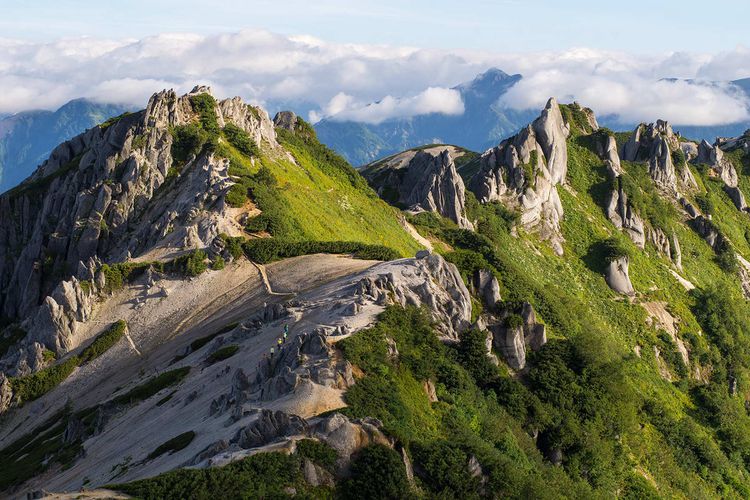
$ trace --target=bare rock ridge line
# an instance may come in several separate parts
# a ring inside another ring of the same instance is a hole
[[[190,100],[211,92],[208,87],[196,87],[191,93],[178,97],[174,91],[166,90],[152,96],[145,110],[124,116],[106,125],[95,127],[57,147],[31,177],[15,189],[0,196],[0,212],[9,215],[0,222],[0,312],[10,320],[24,319],[26,351],[12,360],[0,360],[0,368],[35,364],[35,352],[45,348],[60,355],[73,349],[81,342],[76,333],[77,325],[90,317],[96,295],[104,288],[104,279],[98,271],[103,263],[124,262],[134,255],[176,255],[190,249],[208,248],[220,233],[237,234],[236,222],[231,218],[223,197],[234,182],[228,172],[228,161],[207,154],[189,158],[177,177],[167,180],[173,163],[171,130],[198,120]],[[245,130],[255,141],[273,149],[278,148],[273,124],[265,112],[234,98],[217,102],[215,109],[217,123],[221,126],[231,122]]]
[[[201,365],[201,370],[193,369],[181,383],[158,394],[147,403],[114,410],[101,409],[108,416],[85,434],[86,448],[98,452],[79,456],[71,467],[31,482],[30,488],[41,486],[55,491],[77,489],[84,475],[95,485],[112,484],[115,467],[130,453],[134,460],[116,478],[116,482],[127,482],[183,466],[198,467],[219,466],[260,451],[294,450],[295,442],[305,437],[324,441],[337,451],[342,465],[361,448],[373,442],[393,447],[394,443],[381,430],[382,424],[373,418],[353,419],[332,411],[343,406],[342,393],[356,382],[349,363],[334,346],[337,341],[372,325],[381,311],[390,304],[425,306],[446,342],[457,342],[459,334],[471,326],[471,297],[456,267],[438,255],[422,251],[418,257],[385,262],[307,289],[286,302],[247,309],[239,323],[215,337],[203,350],[188,351],[172,368]],[[172,436],[200,428],[189,448],[149,461],[142,456]],[[74,383],[61,386],[34,403],[39,407],[63,403],[66,397],[78,402],[87,388]],[[137,355],[131,351],[107,358],[96,368],[103,383],[113,385],[119,382],[108,378]],[[204,364],[205,355],[227,345],[238,345],[237,353],[222,363]],[[291,325],[289,339],[269,358],[269,347],[275,347],[283,324]],[[497,282],[482,282],[488,301],[497,296]],[[154,361],[169,352],[169,346],[156,341],[158,351],[147,354]],[[0,403],[4,400],[5,379],[0,380]],[[152,301],[141,310],[146,315],[156,305]],[[152,401],[166,398],[168,402],[155,406]],[[128,385],[118,389],[119,395],[130,390]],[[166,424],[167,433],[154,431]],[[104,387],[105,394],[112,394],[112,387]],[[262,304],[264,293],[253,303]],[[310,262],[323,256],[308,256]],[[281,264],[273,272],[284,272]],[[18,409],[22,413],[30,411],[29,407]],[[134,452],[133,442],[140,444]],[[137,386],[138,379],[128,383]]]

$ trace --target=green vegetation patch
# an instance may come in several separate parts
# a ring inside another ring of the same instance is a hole
[[[186,448],[193,440],[196,434],[194,431],[188,431],[177,436],[167,441],[159,446],[147,456],[147,460],[152,460],[166,453],[171,454]]]
[[[205,360],[210,364],[225,360],[237,353],[239,349],[239,345],[229,345],[220,348],[210,354]]]
[[[260,153],[259,147],[249,135],[249,134],[239,127],[232,123],[228,123],[223,129],[224,136],[231,145],[244,155],[248,157],[257,157]]]
[[[250,239],[244,245],[244,251],[247,258],[255,262],[263,264],[287,258],[317,253],[340,254],[351,254],[356,258],[368,260],[380,260],[384,261],[396,259],[400,257],[396,251],[385,246],[363,244],[365,243],[338,241],[287,241],[274,238]]]
[[[76,356],[71,356],[70,358],[58,364],[43,369],[32,374],[21,377],[13,378],[9,378],[14,395],[21,404],[37,399],[53,389],[63,381],[81,364],[81,360]]]
[[[301,470],[301,461],[299,456],[274,452],[270,453],[259,453],[222,467],[212,467],[204,469],[179,469],[151,478],[108,487],[144,500],[179,500],[187,498],[198,500],[212,500],[218,498],[283,498],[288,496],[284,488],[295,487],[299,495],[309,494],[305,498],[321,497],[313,494],[314,490],[305,484]],[[331,497],[327,495],[322,498]]]
[[[296,442],[296,453],[301,456],[317,464],[322,466],[331,472],[333,472],[338,456],[336,451],[326,443],[312,439],[303,439]]]
[[[123,320],[119,320],[110,326],[107,330],[96,337],[92,343],[83,350],[79,357],[81,364],[92,360],[103,354],[123,337],[127,329],[127,323]]]
[[[136,403],[147,399],[154,395],[163,389],[179,383],[187,376],[190,371],[190,367],[182,367],[162,373],[137,386],[126,393],[113,399],[114,404],[124,405]]]

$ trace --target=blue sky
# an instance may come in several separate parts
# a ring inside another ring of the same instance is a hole
[[[695,0],[630,0],[623,2],[568,0],[437,0],[427,1],[263,0],[249,1],[167,0],[91,1],[75,0],[0,0],[0,114],[33,109],[54,109],[76,97],[143,107],[152,93],[169,87],[184,93],[197,84],[210,84],[218,97],[238,96],[269,108],[292,107],[314,121],[324,116],[372,122],[430,112],[461,113],[464,105],[453,87],[493,67],[524,75],[501,104],[520,109],[539,109],[551,95],[564,102],[578,100],[602,114],[615,115],[629,123],[665,118],[681,125],[713,125],[750,120],[750,97],[726,82],[750,77],[749,0],[713,0],[708,6]],[[700,86],[665,78],[700,80]]]
[[[313,35],[331,42],[404,45],[447,49],[465,48],[496,51],[557,50],[580,46],[648,53],[679,50],[705,52],[730,50],[739,44],[750,45],[747,22],[750,17],[750,3],[746,0],[714,0],[709,3],[695,0],[630,0],[621,2],[570,0],[500,0],[424,1],[266,0],[246,1],[166,0],[94,1],[72,0],[1,0],[0,5],[0,36],[38,41],[86,35],[96,37],[141,37],[167,32],[187,32],[203,34],[238,31],[245,28],[263,28],[277,33]]]

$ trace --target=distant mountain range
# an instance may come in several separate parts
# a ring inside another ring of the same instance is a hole
[[[435,143],[450,143],[480,152],[496,144],[502,138],[512,134],[534,117],[535,112],[530,110],[515,110],[498,106],[498,99],[521,79],[521,75],[510,75],[498,69],[490,69],[473,80],[454,87],[462,96],[465,112],[460,115],[449,115],[433,113],[406,118],[390,119],[378,124],[370,124],[347,121],[339,121],[334,118],[323,119],[314,126],[321,141],[344,156],[355,166],[366,164],[378,158],[420,145]]]
[[[97,124],[125,112],[129,108],[119,105],[95,103],[84,99],[77,99],[67,103],[56,111],[30,111],[9,115],[0,115],[0,192],[4,192],[15,186],[31,174],[36,167],[47,157],[55,146]]]
[[[340,121],[333,117],[325,118],[314,125],[320,141],[344,156],[353,166],[361,166],[408,149],[429,144],[452,144],[480,152],[496,145],[503,139],[513,134],[534,118],[536,111],[510,109],[499,104],[500,98],[523,77],[519,74],[510,75],[499,69],[492,68],[472,80],[453,87],[461,94],[465,111],[459,115],[433,113],[404,118],[389,119],[378,124],[372,124],[350,121]],[[66,104],[56,111],[29,111],[10,115],[0,113],[0,192],[7,191],[29,175],[49,154],[54,146],[105,120],[129,110],[126,106],[96,103],[85,99],[76,99]],[[694,139],[706,139],[712,143],[716,136],[728,137],[740,135],[750,127],[750,122],[715,126],[680,126],[676,127],[684,136]],[[314,103],[305,101],[274,101],[271,111],[289,107],[299,115],[305,116],[316,107]],[[617,116],[600,116],[600,124],[615,130],[632,130],[636,124],[622,123]],[[750,96],[750,78],[731,82]]]
[[[494,67],[472,80],[454,87],[461,94],[465,109],[464,114],[451,116],[443,114],[433,113],[406,118],[390,119],[378,124],[371,124],[338,120],[334,117],[326,118],[314,125],[321,141],[344,156],[356,167],[407,149],[431,143],[453,144],[476,151],[485,151],[527,124],[536,114],[530,110],[516,110],[501,106],[498,101],[515,84],[523,78],[520,74],[510,75]],[[710,143],[718,136],[738,136],[750,127],[750,122],[715,126],[677,126],[683,135],[695,139],[707,139]],[[624,123],[615,115],[600,117],[601,125],[617,130],[633,130],[637,123]],[[731,82],[750,96],[750,78]]]

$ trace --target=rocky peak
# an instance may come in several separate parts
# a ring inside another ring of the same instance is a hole
[[[748,211],[748,207],[743,193],[738,186],[739,182],[739,177],[732,161],[725,157],[722,149],[721,144],[727,144],[727,141],[718,140],[712,145],[703,139],[697,148],[697,154],[694,160],[695,163],[708,165],[711,169],[714,175],[721,179],[724,184],[724,189],[739,211]]]
[[[550,98],[540,116],[531,124],[536,135],[537,141],[544,153],[552,184],[560,184],[565,182],[567,171],[567,149],[566,140],[570,132],[570,126],[564,122],[558,103],[554,98]]]
[[[698,146],[698,152],[694,162],[708,164],[727,186],[734,187],[738,186],[738,176],[735,168],[731,161],[725,158],[722,150],[718,144],[711,145],[704,139]]]
[[[281,111],[276,114],[273,120],[274,126],[283,129],[293,131],[297,122],[297,116],[294,112],[290,111]]]
[[[481,203],[501,201],[521,212],[521,222],[528,228],[538,229],[542,237],[549,240],[558,253],[562,253],[559,223],[563,213],[556,186],[565,182],[567,171],[567,147],[566,140],[570,132],[570,126],[564,122],[559,106],[554,98],[550,98],[540,116],[516,135],[501,142],[498,146],[487,151],[481,156],[479,173],[472,179],[470,187]]]
[[[659,187],[676,193],[677,189],[677,178],[671,153],[680,148],[679,135],[674,133],[671,126],[667,121],[659,120],[648,125],[642,124],[637,126],[627,143],[623,146],[622,159],[628,161],[646,161],[649,165],[649,173]]]
[[[190,100],[211,90],[198,85],[190,94],[178,96],[172,89],[153,94],[144,110],[126,115],[89,130],[58,146],[32,176],[15,189],[0,196],[0,212],[7,214],[0,223],[0,305],[3,315],[11,319],[30,317],[60,283],[77,275],[79,269],[88,269],[91,259],[103,262],[120,262],[159,248],[177,250],[205,247],[221,232],[232,232],[233,222],[228,219],[223,197],[233,182],[228,173],[228,162],[211,154],[200,154],[177,166],[180,173],[165,187],[165,181],[174,164],[172,149],[174,128],[198,122],[200,116]],[[235,98],[217,102],[214,109],[219,127],[230,122],[245,130],[259,145],[278,147],[273,126],[267,114]],[[47,348],[56,349],[60,345],[48,344]]]
[[[465,213],[465,188],[463,180],[457,172],[454,161],[454,155],[465,154],[453,146],[437,146],[415,151],[411,150],[392,157],[361,172],[386,201],[405,207],[414,212],[427,211],[437,213],[452,220],[462,228],[469,229],[474,228]]]

